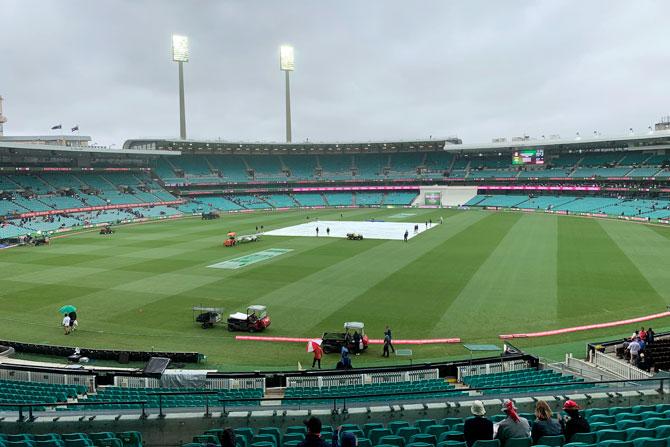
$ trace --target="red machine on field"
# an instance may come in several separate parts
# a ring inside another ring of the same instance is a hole
[[[271,323],[266,306],[260,305],[252,305],[247,308],[247,313],[237,312],[230,315],[228,319],[228,330],[231,331],[259,332],[265,330]]]

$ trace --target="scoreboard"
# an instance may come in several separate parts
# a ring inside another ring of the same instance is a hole
[[[544,164],[544,149],[530,149],[528,150],[518,150],[513,153],[512,161],[512,165],[540,165]]]

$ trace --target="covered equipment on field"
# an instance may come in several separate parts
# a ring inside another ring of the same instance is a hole
[[[327,332],[322,335],[322,346],[324,353],[340,353],[343,347],[347,347],[350,352],[358,353],[368,348],[368,338],[364,331],[364,323],[360,322],[346,322],[344,325],[344,332]]]
[[[363,235],[359,233],[347,233],[347,234],[346,238],[349,240],[363,240]]]
[[[236,233],[234,232],[230,232],[227,234],[227,238],[224,242],[224,246],[229,247],[235,246],[237,242],[236,237]]]
[[[230,315],[228,319],[228,331],[240,331],[255,332],[262,331],[268,327],[271,323],[270,317],[267,312],[266,306],[260,305],[250,305],[247,309],[246,313],[238,312]]]
[[[110,225],[104,225],[100,230],[99,234],[102,235],[106,235],[113,234],[114,232],[114,231]]]
[[[222,321],[222,317],[224,309],[216,307],[208,307],[194,306],[192,309],[194,317],[194,321],[202,326],[203,329],[211,328],[218,323]]]

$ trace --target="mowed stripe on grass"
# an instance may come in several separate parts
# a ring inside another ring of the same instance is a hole
[[[557,306],[556,254],[557,250],[557,217],[534,214],[515,214],[516,220],[506,222],[508,232],[499,235],[498,244],[489,243],[489,255],[471,277],[445,314],[441,322],[445,327],[459,328],[458,334],[471,339],[486,339],[482,328],[495,327],[501,333],[511,330],[520,331],[535,330],[550,327],[556,320]],[[487,233],[495,234],[495,228],[488,228]],[[502,227],[497,222],[494,227]]]
[[[597,220],[567,217],[559,219],[558,260],[558,321],[561,326],[570,326],[623,319],[657,312],[664,309],[664,301],[644,277],[638,268],[612,239]],[[639,231],[645,228],[635,228]]]

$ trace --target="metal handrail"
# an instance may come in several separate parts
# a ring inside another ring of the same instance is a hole
[[[111,403],[118,405],[134,405],[141,404],[141,417],[145,419],[148,415],[146,412],[146,404],[149,403],[145,400],[134,400],[130,401],[105,401],[83,402],[59,402],[29,403],[0,403],[0,408],[8,407],[11,408],[19,407],[19,420],[24,422],[25,418],[23,412],[23,408],[28,408],[29,416],[29,421],[33,421],[35,419],[33,415],[33,408],[38,407],[54,407],[75,405],[90,406]]]

